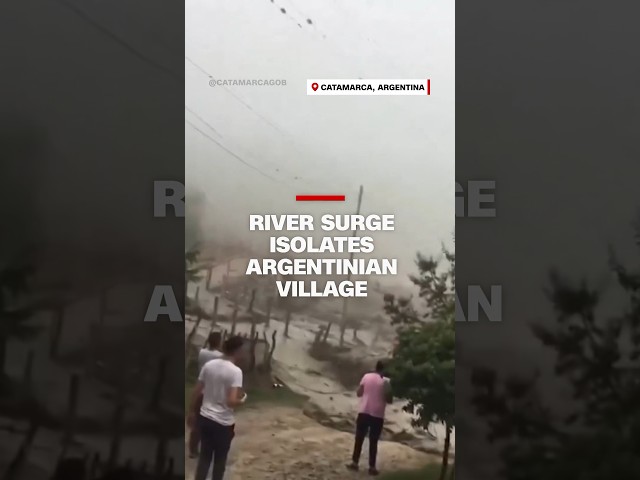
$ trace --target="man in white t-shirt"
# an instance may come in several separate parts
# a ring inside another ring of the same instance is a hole
[[[221,350],[222,338],[222,333],[218,331],[210,333],[206,342],[205,347],[200,350],[198,356],[198,360],[199,370],[201,370],[207,362],[214,359],[223,357],[223,354]]]
[[[223,357],[221,350],[222,336],[221,332],[217,331],[215,332],[211,332],[204,347],[199,351],[198,358],[198,372],[200,372],[206,363],[211,360]],[[189,439],[189,458],[198,458],[199,444],[200,440],[197,422],[195,424],[190,430]],[[201,399],[199,403],[195,408],[195,413],[199,412],[202,403]]]
[[[200,375],[192,396],[191,407],[188,423],[192,429],[197,420],[200,438],[200,452],[194,480],[205,480],[212,461],[213,467],[211,480],[222,480],[225,473],[227,457],[234,434],[235,420],[234,409],[245,402],[246,396],[243,391],[243,377],[242,370],[236,365],[243,353],[243,339],[235,335],[224,342],[222,358],[208,361],[201,370]],[[202,402],[197,419],[195,415],[200,397],[202,397]]]

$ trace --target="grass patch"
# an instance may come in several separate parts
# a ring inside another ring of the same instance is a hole
[[[379,478],[382,480],[435,480],[439,478],[440,468],[440,464],[430,464],[419,470],[394,472],[382,474]],[[451,466],[450,465],[447,474],[450,473]]]

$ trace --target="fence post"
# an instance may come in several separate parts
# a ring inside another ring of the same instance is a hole
[[[213,266],[209,266],[208,271],[207,269],[207,274],[205,287],[207,291],[209,291],[211,287],[211,283],[212,277]]]
[[[267,301],[266,313],[265,328],[267,328],[270,326],[270,322],[271,312],[273,301],[273,297],[270,296]]]
[[[168,357],[161,357],[158,362],[158,366],[156,382],[152,395],[149,406],[151,411],[157,411],[161,403],[162,393],[166,377],[168,362]]]
[[[251,299],[249,307],[249,313],[251,316],[251,320],[252,324],[251,325],[250,336],[252,339],[255,335],[257,318],[253,311],[253,305],[255,300],[256,292],[255,288],[252,292],[252,294]]]
[[[258,337],[259,339],[258,333],[254,331],[253,330],[250,339],[250,348],[251,352],[250,357],[250,371],[254,371],[256,367],[256,350],[258,342]]]
[[[253,311],[253,308],[256,296],[256,288],[252,289],[249,303],[248,308],[248,313],[250,313],[250,315]]]
[[[23,381],[28,390],[32,389],[31,388],[32,375],[33,371],[33,366],[35,354],[34,350],[30,350],[28,353],[23,375]]]
[[[63,446],[63,451],[66,451],[66,449],[73,436],[74,429],[76,421],[78,400],[79,386],[80,380],[78,374],[73,374],[70,379],[67,410],[65,432]]]
[[[212,333],[217,325],[218,314],[219,302],[219,298],[217,295],[214,299],[213,309],[211,319],[211,323],[210,334]]]
[[[232,316],[232,322],[230,335],[232,336],[235,335],[236,330],[236,326],[238,313],[238,307],[236,303],[236,307],[235,305]]]
[[[156,451],[155,470],[155,474],[156,478],[160,478],[163,473],[165,461],[167,456],[166,453],[166,439],[162,438],[159,438],[157,447]]]
[[[99,453],[95,453],[92,460],[89,470],[89,480],[93,480],[97,478],[100,472],[99,473],[100,467],[100,455]]]
[[[107,471],[111,471],[117,464],[120,452],[121,442],[121,428],[124,417],[125,409],[125,400],[124,381],[122,378],[118,386],[115,401],[115,406],[112,424],[113,428],[112,436],[107,463]]]
[[[285,322],[284,336],[285,338],[289,338],[289,326],[291,318],[291,309],[288,307],[286,311]]]
[[[174,460],[171,456],[168,460],[168,464],[167,469],[165,473],[165,478],[169,480],[173,477],[174,471]]]
[[[269,353],[268,360],[268,368],[270,371],[271,367],[274,353],[276,347],[277,337],[277,330],[274,330],[272,334],[272,341]]]
[[[62,333],[64,320],[65,308],[64,306],[59,306],[56,310],[54,314],[54,322],[50,346],[50,358],[54,359],[57,356],[61,334]]]
[[[188,345],[192,343],[193,338],[195,335],[198,329],[202,319],[201,313],[198,309],[198,313],[196,321],[194,326],[189,334],[188,333],[186,344]]]
[[[329,334],[332,326],[332,322],[329,322],[327,326],[322,339],[323,343],[327,343],[328,337]]]
[[[39,426],[35,420],[31,420],[29,429],[17,453],[10,463],[4,473],[3,479],[12,480],[17,477],[32,445],[39,428]]]

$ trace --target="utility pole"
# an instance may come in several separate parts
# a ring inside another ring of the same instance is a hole
[[[343,302],[342,317],[342,321],[340,335],[340,347],[344,346],[344,335],[346,330],[347,324],[348,302],[348,297],[344,297]],[[363,187],[361,184],[359,191],[357,207],[356,215],[360,214],[363,192]],[[351,281],[351,272],[349,271],[347,275],[347,281]],[[350,251],[350,261],[353,261],[354,257],[354,253]],[[356,236],[356,231],[355,228],[352,232],[352,237]]]

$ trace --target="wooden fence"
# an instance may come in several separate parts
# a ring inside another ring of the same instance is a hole
[[[23,419],[29,423],[15,454],[3,472],[0,471],[0,478],[8,480],[26,480],[25,472],[31,464],[30,455],[38,447],[34,444],[40,431],[54,432],[60,435],[60,443],[52,446],[61,452],[56,464],[51,467],[55,472],[51,478],[63,480],[92,480],[113,478],[148,479],[169,479],[185,478],[174,473],[174,459],[168,455],[168,441],[166,433],[146,434],[142,430],[138,435],[149,435],[149,442],[157,441],[154,462],[140,462],[136,465],[132,459],[122,461],[124,416],[127,408],[137,401],[137,408],[149,415],[148,432],[162,430],[153,426],[157,423],[166,422],[166,411],[164,416],[159,414],[162,393],[167,367],[167,358],[159,359],[152,396],[147,401],[143,398],[129,396],[122,388],[111,395],[112,416],[109,422],[111,433],[104,436],[105,443],[108,444],[108,454],[103,458],[90,447],[81,444],[80,450],[88,452],[84,458],[67,458],[68,452],[79,443],[73,439],[75,435],[97,435],[104,430],[104,422],[88,417],[81,418],[78,412],[78,399],[81,393],[82,377],[76,373],[69,375],[66,408],[62,415],[49,412],[46,407],[46,396],[35,390],[33,383],[35,353],[32,349],[27,354],[21,381],[21,403],[28,408],[17,408],[14,420]],[[82,422],[82,428],[77,427]],[[107,388],[105,392],[112,390]]]
[[[110,467],[101,459],[99,455],[94,455],[93,458],[86,457],[80,458],[63,458],[58,461],[52,480],[105,480],[109,479],[116,480],[171,480],[184,479],[184,474],[179,475],[174,472],[174,459],[166,459],[159,458],[154,465],[149,465],[145,462],[135,466],[132,461],[128,461],[121,465]]]
[[[249,360],[248,371],[251,372],[257,369],[271,371],[271,365],[277,341],[277,331],[273,330],[270,342],[265,331],[262,332],[262,338],[257,330],[258,319],[259,315],[255,312],[253,307],[256,299],[256,289],[252,290],[247,310],[247,314],[251,317],[251,332],[240,335],[247,340],[249,347]],[[191,369],[196,349],[194,343],[194,339],[202,320],[202,316],[198,315],[193,327],[187,336],[185,348],[185,370]],[[235,303],[231,319],[231,325],[229,330],[226,329],[222,330],[222,342],[231,335],[236,335],[238,315],[241,307]],[[210,332],[214,331],[217,327],[219,303],[219,298],[217,295],[214,299],[213,309],[211,315],[211,325]],[[272,301],[270,297],[267,302],[267,309],[264,324],[268,328],[270,324]],[[258,362],[257,350],[260,345],[264,346],[263,358]],[[288,321],[291,315],[287,313],[286,332],[288,329]],[[199,289],[197,289],[195,299],[198,300]]]

